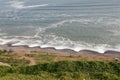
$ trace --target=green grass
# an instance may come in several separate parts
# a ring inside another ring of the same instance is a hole
[[[40,53],[36,54],[26,54],[26,56],[34,58],[37,64],[48,62],[52,62],[55,58],[57,56],[53,55],[48,55],[45,53]]]
[[[31,66],[12,67],[2,67],[1,65],[0,70],[0,80],[120,80],[120,63],[112,62],[107,62],[91,61],[59,61],[61,62],[56,62],[42,63],[37,65]]]
[[[5,57],[16,58],[21,57],[19,55],[14,53],[15,54],[5,51],[7,50],[0,50],[0,56]]]
[[[29,62],[28,60],[24,60],[11,58],[0,58],[0,62],[7,63],[12,66],[26,66],[30,63]]]
[[[39,74],[35,75],[30,75],[16,74],[8,74],[4,77],[0,78],[0,80],[79,80],[77,79],[81,80],[85,80],[84,79],[88,80],[92,80],[93,79],[89,79],[91,78],[85,74],[78,72],[80,73],[73,72],[75,73],[62,72],[64,73],[58,73],[54,74],[56,73],[41,72]]]
[[[0,56],[8,56],[9,54],[8,55],[6,50],[0,50]]]

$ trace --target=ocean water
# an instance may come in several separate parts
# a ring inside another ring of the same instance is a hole
[[[71,49],[77,51],[84,50],[82,49],[87,49],[97,51],[102,53],[107,50],[115,50],[120,51],[120,0],[0,0],[0,45],[2,45],[10,43],[14,46],[21,45],[27,45],[31,47],[39,46],[43,48],[46,47],[54,47],[57,49],[65,49],[63,48]]]

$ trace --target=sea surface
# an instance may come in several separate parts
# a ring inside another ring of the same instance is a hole
[[[13,47],[14,46],[23,45],[27,45],[31,47],[39,46],[43,48],[46,47],[54,47],[57,49],[71,49],[77,51],[81,50],[86,49],[97,51],[102,53],[107,50],[113,50],[120,51],[120,0],[0,0],[0,45],[11,43]]]

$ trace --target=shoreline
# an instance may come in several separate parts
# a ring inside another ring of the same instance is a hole
[[[4,58],[12,58],[18,60],[20,60],[18,59],[25,61],[23,60],[27,60],[31,62],[30,63],[29,65],[33,65],[46,61],[44,62],[49,62],[53,61],[52,62],[64,61],[68,60],[66,61],[85,61],[83,60],[88,61],[105,61],[109,62],[118,61],[120,62],[120,52],[114,51],[111,50],[110,52],[110,50],[105,52],[106,53],[100,53],[95,51],[89,50],[82,50],[78,52],[75,51],[70,49],[56,49],[52,47],[41,48],[39,47],[32,47],[32,48],[25,45],[19,46],[12,46],[9,44],[5,45],[1,45],[0,48],[1,52],[5,50],[6,55],[8,55],[8,57],[3,55],[0,56],[1,61],[3,57]]]
[[[109,50],[105,51],[104,53],[100,53],[96,51],[85,49],[78,51],[78,52],[71,49],[55,49],[54,47],[50,47],[42,48],[38,46],[34,47],[30,47],[26,45],[12,46],[12,44],[7,44],[5,45],[0,45],[0,50],[7,50],[7,51],[11,50],[15,52],[18,51],[24,51],[28,53],[29,52],[38,52],[39,51],[49,53],[53,53],[65,55],[70,55],[68,54],[77,55],[75,54],[79,55],[77,54],[88,55],[105,55],[109,56],[120,57],[120,52],[119,51]]]
[[[96,52],[101,53],[103,53],[101,54],[108,52],[106,51],[111,51],[120,52],[119,45],[113,45],[115,46],[107,44],[101,44],[103,43],[99,44],[91,44],[87,43],[81,44],[82,43],[78,44],[80,43],[75,43],[74,45],[74,42],[72,46],[72,43],[70,47],[69,44],[65,45],[65,46],[60,43],[59,45],[55,44],[57,45],[45,44],[39,44],[39,42],[33,41],[32,42],[28,40],[28,42],[24,42],[25,39],[33,39],[33,40],[37,38],[38,37],[30,37],[32,38],[28,37],[24,38],[26,37],[15,37],[19,39],[0,39],[1,43],[0,42],[0,46],[9,45],[11,48],[11,46],[14,47],[25,46],[31,48],[37,48],[35,47],[40,48],[44,48],[42,49],[47,48],[52,48],[58,50],[62,50],[66,49],[76,51],[74,52],[79,52],[83,50],[87,50]],[[23,39],[22,41],[20,40]]]

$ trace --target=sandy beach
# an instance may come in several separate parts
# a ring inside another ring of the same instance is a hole
[[[7,51],[11,53],[9,54],[16,54],[20,55],[20,59],[26,58],[25,59],[30,61],[30,65],[34,65],[36,64],[34,60],[34,58],[24,56],[27,54],[32,54],[45,53],[47,55],[56,55],[56,56],[53,61],[57,62],[56,61],[71,60],[75,61],[80,60],[95,61],[114,61],[116,57],[117,58],[120,59],[120,52],[114,51],[109,51],[111,50],[104,52],[106,53],[100,53],[95,51],[87,50],[82,50],[78,52],[68,49],[56,49],[52,47],[45,48],[35,47],[31,48],[25,45],[23,46],[11,46],[10,44],[8,45],[2,45],[0,46],[0,50],[7,50]],[[71,57],[66,57],[66,56],[70,56]]]

